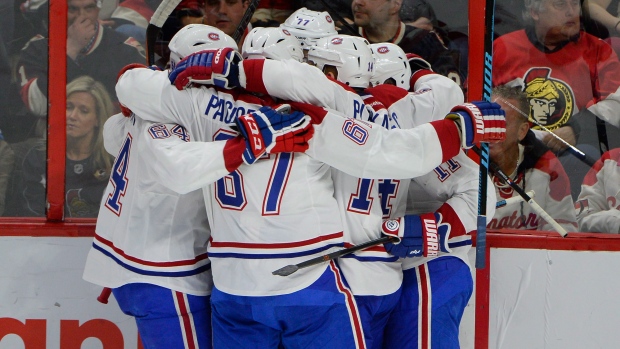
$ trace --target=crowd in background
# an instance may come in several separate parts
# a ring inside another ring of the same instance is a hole
[[[495,44],[493,84],[497,87],[494,96],[507,111],[508,137],[504,144],[491,151],[492,160],[519,185],[527,190],[535,189],[535,200],[569,231],[620,232],[620,188],[618,170],[620,139],[620,91],[620,64],[618,60],[620,28],[619,2],[606,0],[498,0],[496,5]],[[130,63],[145,63],[145,30],[160,0],[68,0],[67,49],[67,128],[65,217],[96,217],[101,195],[108,181],[112,159],[103,149],[101,135],[103,124],[108,117],[120,110],[114,90],[118,70]],[[0,0],[0,72],[3,82],[0,96],[0,216],[45,216],[47,98],[48,0]],[[253,26],[279,26],[298,8],[329,12],[340,33],[363,36],[371,43],[391,42],[431,63],[433,70],[451,78],[467,92],[468,73],[468,2],[463,0],[447,1],[419,0],[365,0],[305,1],[261,0],[246,33]],[[215,26],[232,36],[250,1],[241,0],[182,0],[166,22],[155,45],[158,65],[163,68],[168,60],[167,43],[179,28],[190,23],[202,23]],[[551,229],[541,217],[533,216],[526,202],[499,209],[496,217],[489,219],[490,228],[545,230]],[[494,178],[499,199],[514,196],[512,188]],[[576,156],[575,150],[583,152],[584,157]]]

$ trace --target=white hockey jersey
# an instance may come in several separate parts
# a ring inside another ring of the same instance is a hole
[[[337,110],[351,116],[372,122],[387,129],[411,128],[434,120],[443,119],[453,106],[463,102],[463,95],[460,87],[451,80],[436,74],[431,74],[414,83],[417,92],[412,93],[394,86],[385,85],[365,90],[371,96],[365,96],[363,102],[373,109],[367,120],[356,106],[361,103],[357,94],[339,83],[329,80],[316,68],[290,61],[282,62],[271,61],[259,62],[245,61],[243,71],[248,77],[245,81],[246,86],[252,90],[281,98],[308,102]],[[381,237],[381,220],[404,215],[409,180],[384,179],[395,175],[390,166],[377,168],[382,179],[359,178],[337,171],[333,172],[336,198],[341,208],[342,219],[345,226],[345,245],[359,244]],[[383,295],[393,293],[400,287],[402,280],[402,269],[399,260],[386,252],[382,245],[340,258],[340,265],[354,295]],[[412,148],[398,158],[392,157],[397,162],[415,161],[416,148]],[[278,71],[277,80],[263,74],[261,69]],[[291,84],[279,83],[290,80]],[[383,100],[390,104],[384,106]],[[314,154],[311,149],[307,154]],[[413,122],[414,114],[417,122]]]
[[[408,178],[430,170],[444,159],[458,152],[460,142],[455,124],[448,120],[405,132],[390,131],[389,136],[379,127],[328,112],[315,119],[315,136],[309,143],[313,157],[323,159],[325,164],[302,153],[270,155],[250,166],[243,166],[203,190],[212,231],[209,255],[212,262],[214,283],[222,291],[233,294],[258,296],[282,294],[297,291],[313,283],[322,273],[325,268],[305,268],[286,278],[271,275],[273,270],[324,254],[334,247],[341,247],[343,243],[342,227],[334,195],[329,164],[357,176],[383,178],[377,174],[388,168],[403,178]],[[204,87],[179,91],[169,83],[167,73],[134,68],[123,75],[116,86],[119,100],[138,115],[145,115],[157,122],[177,122],[184,125],[196,140],[207,140],[230,136],[232,132],[228,125],[237,117],[257,108],[265,101],[237,90],[220,90]],[[421,149],[412,164],[394,161],[411,149]],[[452,140],[441,147],[439,137]],[[388,153],[384,149],[394,149]]]
[[[579,223],[580,231],[589,232],[597,232],[617,234],[620,233],[620,148],[615,148],[605,153],[595,164],[585,177],[581,188],[581,192],[575,205],[575,209]]]
[[[432,171],[408,181],[401,181],[402,192],[393,201],[393,212],[389,217],[394,218],[409,214],[420,214],[432,212],[440,212],[442,224],[450,224],[450,237],[447,243],[451,249],[450,255],[458,257],[468,263],[467,254],[471,246],[471,238],[468,233],[476,229],[476,219],[478,203],[478,165],[461,152],[453,158],[446,161]],[[461,88],[451,80],[438,74],[418,74],[412,84],[415,92],[407,92],[391,86],[380,85],[368,90],[387,106],[389,112],[395,111],[399,117],[398,126],[407,129],[444,118],[454,106],[463,102],[464,97]],[[419,257],[402,259],[402,269],[407,270],[437,258],[449,255],[441,251],[437,257]],[[486,200],[494,207],[495,196],[491,190]]]
[[[194,137],[184,128],[176,124],[154,124],[135,117],[127,118],[118,113],[107,120],[104,126],[104,143],[107,151],[116,156],[109,183],[103,196],[96,227],[96,234],[85,265],[84,279],[102,286],[114,288],[129,283],[148,283],[195,295],[209,295],[212,287],[212,279],[207,249],[210,233],[202,192],[196,189],[213,182],[228,173],[223,156],[227,142],[213,142],[209,143],[189,142]],[[184,180],[197,183],[193,190],[182,190],[182,195],[174,191]]]

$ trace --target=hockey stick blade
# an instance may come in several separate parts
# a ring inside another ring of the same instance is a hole
[[[288,265],[272,272],[273,275],[284,276],[288,276],[294,273],[300,269],[319,264],[335,259],[354,252],[385,243],[397,241],[397,238],[389,236],[383,236],[383,237],[344,249],[321,256],[311,259],[295,265]]]

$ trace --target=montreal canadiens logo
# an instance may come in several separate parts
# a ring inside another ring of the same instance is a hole
[[[399,228],[399,224],[398,220],[389,220],[385,222],[384,223],[384,227],[386,230],[395,234],[398,232]]]
[[[338,37],[337,38],[333,38],[331,41],[332,44],[337,45],[342,44],[343,40],[342,38]]]
[[[289,36],[291,35],[289,31],[285,29],[282,29],[282,31],[285,35]]]
[[[385,54],[389,52],[389,50],[387,46],[382,46],[377,49],[377,52],[381,54]]]
[[[333,20],[332,20],[331,16],[327,15],[326,16],[325,18],[328,23],[332,23]]]
[[[216,41],[220,40],[219,34],[215,33],[209,33],[208,36],[211,40]]]

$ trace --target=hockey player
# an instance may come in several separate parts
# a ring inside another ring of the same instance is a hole
[[[210,234],[204,197],[200,188],[214,182],[239,168],[242,163],[250,164],[261,156],[252,154],[251,143],[239,135],[226,140],[211,142],[193,142],[198,135],[177,124],[157,124],[145,121],[135,116],[126,117],[118,113],[105,123],[104,133],[106,150],[116,157],[111,177],[101,203],[94,242],[88,256],[84,273],[84,280],[112,289],[122,312],[135,317],[144,348],[211,348],[211,312],[210,297],[212,282],[210,263],[207,257],[207,244]],[[273,129],[257,130],[261,137],[252,139],[267,142],[263,150],[273,154],[282,151],[304,150],[304,135],[299,143],[292,133],[296,132],[293,128],[277,131],[277,124]],[[260,113],[249,114],[239,120],[251,120],[256,116],[256,123],[260,124],[263,117],[275,123],[277,118],[281,122],[303,119],[303,114],[281,115],[265,110]],[[286,145],[280,140],[289,135]]]
[[[215,287],[212,294],[214,339],[215,345],[242,347],[268,347],[303,345],[311,347],[364,346],[355,304],[348,290],[341,284],[335,289],[339,274],[335,262],[320,268],[308,268],[287,279],[270,274],[273,270],[320,254],[334,246],[342,246],[342,227],[333,193],[330,168],[304,154],[296,153],[288,157],[281,156],[264,159],[247,168],[241,168],[224,180],[207,188],[205,197],[212,224],[212,240],[208,250],[212,262]],[[322,135],[311,143],[312,151],[327,164],[364,176],[389,169],[398,176],[414,177],[421,171],[428,171],[443,159],[457,152],[452,132],[459,131],[449,119],[408,132],[383,134],[384,130],[330,113],[313,113],[314,130]],[[170,83],[166,74],[145,69],[128,70],[120,79],[116,88],[121,102],[137,113],[162,120],[172,117],[191,128],[204,128],[200,124],[221,120],[231,124],[239,107],[249,108],[247,95],[237,89],[227,91],[211,87],[178,91]],[[175,66],[169,78],[183,86],[192,81],[228,87],[235,86],[238,78],[234,72],[236,54],[231,50],[204,51],[188,57]],[[471,120],[469,116],[463,120],[465,143],[472,144]],[[134,93],[139,85],[148,99],[122,97]],[[403,159],[406,154],[413,160],[409,163],[393,162],[394,157]],[[243,343],[232,329],[243,327]],[[409,154],[409,147],[423,149],[419,154]],[[274,60],[245,60],[263,65]],[[376,149],[394,149],[378,157]],[[442,147],[437,135],[448,141]],[[271,310],[277,305],[286,312]],[[317,288],[323,289],[318,293],[330,297],[318,297]],[[334,144],[338,144],[339,152],[333,152]],[[351,153],[356,155],[355,161],[351,161]],[[340,291],[350,297],[340,296]]]
[[[467,302],[472,293],[473,285],[467,254],[471,246],[471,238],[468,233],[476,228],[476,217],[478,194],[478,166],[462,152],[429,173],[409,181],[401,181],[400,186],[407,196],[405,201],[404,194],[392,199],[390,218],[400,217],[407,213],[405,217],[387,221],[383,226],[386,234],[391,235],[396,231],[405,236],[402,245],[388,245],[389,252],[405,258],[411,250],[407,243],[411,238],[414,247],[418,243],[420,234],[411,234],[411,230],[439,231],[441,248],[435,253],[425,253],[422,257],[406,258],[402,259],[403,283],[401,295],[385,327],[382,348],[397,348],[457,347],[460,321]],[[371,44],[375,57],[374,87],[366,90],[387,106],[388,111],[399,110],[398,127],[409,128],[435,120],[442,113],[463,101],[463,95],[458,85],[451,80],[432,71],[429,64],[418,56],[405,54],[396,44]],[[494,207],[495,197],[493,190],[485,194],[488,207]],[[415,69],[411,75],[410,61]],[[403,88],[412,89],[408,94]]]
[[[303,63],[304,57],[301,46],[295,37],[294,37],[287,31],[281,28],[265,27],[259,27],[253,29],[246,37],[244,41],[241,53],[244,59],[272,59],[279,60],[292,59]]]
[[[309,48],[315,45],[317,40],[325,37],[338,34],[333,20],[329,13],[325,11],[321,12],[309,10],[304,7],[302,7],[289,16],[280,26],[298,39],[302,47],[304,54],[304,58],[307,58]]]
[[[399,300],[402,275],[400,264],[382,248],[359,253],[348,258],[341,259],[339,263],[356,298],[362,321],[367,347],[378,348],[382,346],[382,336],[385,324],[391,311]],[[355,101],[351,88],[363,89],[369,85],[371,73],[368,63],[372,61],[372,54],[362,39],[345,36],[334,36],[318,40],[316,46],[310,48],[308,59],[330,77],[339,81],[341,85],[328,81],[312,89],[306,86],[308,81],[318,82],[316,80],[295,80],[296,84],[282,88],[276,84],[264,87],[268,92],[278,97],[291,98],[302,96],[310,100],[320,101],[323,94],[339,94],[338,103],[332,107],[347,109],[352,103],[341,103],[347,99]],[[405,181],[393,180],[381,180],[381,184],[376,180],[353,177],[339,171],[333,171],[335,194],[338,200],[345,225],[345,243],[358,244],[378,237],[383,216],[390,217],[390,207],[396,208],[396,197],[404,197],[397,192],[401,189],[407,191]],[[465,185],[451,184],[449,188],[458,192],[468,190],[471,200],[461,199],[465,204],[453,205],[459,209],[467,209],[474,218],[477,200],[477,167],[461,152],[464,164],[462,172],[473,172],[473,181],[465,181]],[[466,232],[450,205],[442,214],[449,215],[448,221],[455,220],[453,241],[472,244],[468,236],[464,236]],[[418,104],[418,113],[432,113],[440,107],[433,107],[430,93],[423,96],[425,91],[420,91],[422,104]],[[463,97],[459,87],[448,78],[440,77],[439,80],[444,79],[459,92],[455,93],[446,88],[454,102]],[[299,65],[299,68],[291,69],[291,73],[308,76],[312,70]],[[415,239],[410,237],[393,249],[402,251],[415,248],[406,246]],[[475,229],[475,218],[465,221],[470,231]],[[278,70],[283,76],[290,71],[279,68]],[[383,178],[391,175],[390,171],[383,171]],[[423,248],[420,244],[423,239],[419,238],[416,247]],[[494,202],[494,197],[491,193],[489,201]],[[315,155],[311,148],[307,154]],[[399,213],[404,214],[404,204]],[[447,236],[448,231],[444,229],[442,233]],[[415,99],[409,103],[415,106]],[[459,259],[456,265],[463,265]],[[442,188],[442,183],[438,182],[438,187]],[[379,187],[383,196],[379,197]],[[361,116],[354,111],[356,118]],[[446,194],[444,201],[451,195]],[[291,78],[285,77],[284,82]],[[436,178],[434,171],[431,175]],[[444,248],[447,252],[447,243]],[[413,229],[411,223],[409,229]]]
[[[587,174],[582,185],[582,189],[577,202],[575,204],[575,208],[580,227],[579,231],[588,232],[599,232],[613,234],[620,234],[620,148],[615,148],[603,154],[601,158]]]
[[[522,110],[528,110],[527,96],[519,87],[498,86],[493,89],[491,98],[503,107],[506,112],[507,134],[506,140],[490,145],[489,154],[492,161],[519,186],[526,192],[532,190],[536,193],[535,201],[559,224],[567,231],[577,231],[577,224],[570,189],[569,179],[563,167],[557,157],[542,144],[529,129],[529,124],[526,118],[521,115]],[[487,225],[489,229],[501,229],[554,230],[551,225],[526,203],[522,201],[498,208]],[[504,182],[499,178],[493,177],[493,182],[499,199],[506,199],[518,195],[511,186]]]

